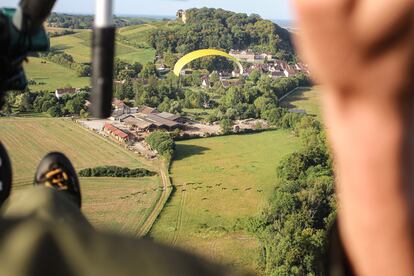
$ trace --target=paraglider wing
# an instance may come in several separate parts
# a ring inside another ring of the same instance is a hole
[[[238,66],[240,70],[240,74],[243,74],[243,68],[239,60],[225,52],[219,50],[211,49],[205,49],[201,50],[197,50],[187,54],[177,61],[174,68],[174,75],[179,76],[181,72],[185,65],[186,65],[192,61],[203,57],[210,56],[220,56],[225,57],[235,62]]]

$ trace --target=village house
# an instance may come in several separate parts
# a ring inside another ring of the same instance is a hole
[[[240,51],[236,50],[232,50],[228,53],[232,56],[240,60],[240,61],[247,62],[251,62],[251,63],[255,62],[255,59],[256,55],[253,51],[249,50],[244,50]]]
[[[219,72],[219,77],[221,80],[226,79],[230,79],[232,77],[231,73],[225,72],[226,71],[223,71]]]
[[[59,99],[65,95],[73,95],[79,92],[81,90],[74,88],[60,88],[55,90],[55,96],[58,100]]]
[[[225,79],[221,80],[221,82],[224,88],[234,87],[235,86],[239,86],[241,85],[241,81],[239,79],[231,80],[223,80]]]
[[[269,53],[256,53],[249,49],[247,50],[240,50],[242,51],[236,50],[232,50],[228,53],[232,56],[240,60],[241,61],[251,63],[263,63],[267,61],[273,60],[273,55]]]
[[[115,110],[122,109],[125,105],[125,103],[123,101],[116,98],[114,98],[112,102],[112,106],[113,106]]]

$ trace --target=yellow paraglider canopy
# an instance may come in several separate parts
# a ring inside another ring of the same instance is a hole
[[[220,56],[225,57],[235,62],[238,66],[240,70],[240,74],[242,75],[244,70],[239,60],[225,52],[219,50],[211,49],[204,49],[200,50],[197,50],[187,54],[177,61],[174,68],[174,75],[179,76],[181,72],[185,65],[186,65],[192,61],[206,56]]]

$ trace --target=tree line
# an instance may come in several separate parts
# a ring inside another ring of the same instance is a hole
[[[152,176],[156,175],[156,173],[143,168],[139,168],[131,169],[126,167],[112,166],[98,166],[100,167],[89,168],[79,171],[79,176],[82,177],[117,177],[136,178],[141,177]]]
[[[85,105],[86,100],[89,99],[89,88],[84,88],[81,92],[73,95],[64,95],[59,99],[57,99],[54,93],[46,92],[30,92],[29,90],[21,91],[11,91],[6,94],[5,101],[1,112],[5,114],[11,114],[21,112],[29,112],[46,113],[53,117],[58,117],[72,115],[77,115],[83,117],[88,117],[87,107]]]
[[[94,16],[90,15],[74,15],[59,13],[52,13],[47,20],[48,25],[51,26],[60,28],[81,29],[92,29],[94,22]],[[114,25],[119,28],[127,26],[134,25],[144,24],[146,22],[143,20],[138,18],[120,17],[114,16],[113,21]]]
[[[90,63],[82,63],[76,62],[72,56],[64,52],[56,51],[52,50],[48,52],[43,54],[39,54],[39,56],[49,61],[63,66],[73,70],[76,72],[78,77],[86,77],[91,76],[92,72],[92,67]]]
[[[268,205],[259,216],[250,219],[247,225],[247,229],[259,238],[262,246],[261,260],[260,264],[266,275],[325,275],[323,260],[327,247],[327,232],[334,222],[336,215],[336,200],[334,188],[334,178],[331,158],[327,148],[325,134],[320,123],[315,118],[296,114],[292,114],[290,120],[282,127],[290,129],[302,139],[302,148],[283,159],[277,169],[279,181],[269,201]]]

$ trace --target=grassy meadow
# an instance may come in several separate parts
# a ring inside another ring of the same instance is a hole
[[[36,81],[38,84],[34,85],[30,85],[30,91],[39,91],[43,90],[48,91],[54,91],[58,88],[67,87],[69,86],[79,88],[87,86],[90,86],[90,78],[86,77],[78,77],[75,71],[58,64],[45,60],[40,58],[30,57],[28,62],[24,66],[28,79]]]
[[[305,110],[308,114],[313,115],[320,117],[321,116],[320,103],[320,90],[315,87],[313,88],[303,89],[299,89],[299,90],[283,100],[282,106],[289,108],[301,109]]]
[[[143,163],[135,155],[95,134],[85,130],[70,120],[46,118],[14,118],[12,119],[0,119],[0,132],[1,140],[8,150],[12,161],[14,178],[14,190],[18,192],[22,188],[29,187],[32,183],[36,167],[41,158],[50,151],[62,151],[70,158],[77,170],[102,165],[111,165],[124,166],[132,168],[143,167],[154,170],[150,163]],[[161,184],[159,178],[156,176],[152,177],[130,179],[120,178],[81,178],[81,186],[83,194],[83,210],[94,225],[101,229],[121,231],[125,233],[134,234],[159,196]]]
[[[299,142],[291,133],[284,131],[271,131],[258,134],[218,137],[177,142],[176,156],[171,169],[175,191],[149,235],[156,240],[173,246],[177,246],[199,254],[215,261],[229,264],[253,271],[257,269],[259,250],[259,243],[254,237],[239,230],[238,221],[257,214],[266,203],[269,196],[277,183],[276,167],[282,157],[292,152],[298,148]]]

